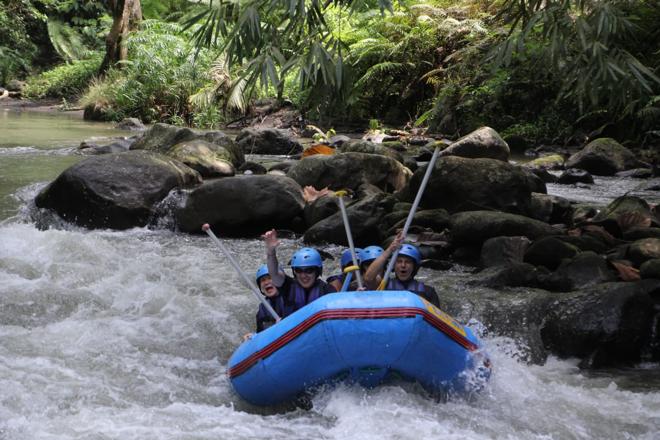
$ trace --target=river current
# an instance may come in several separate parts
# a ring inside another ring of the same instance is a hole
[[[12,130],[28,130],[36,122],[23,114],[0,110],[0,203],[2,218],[0,225],[0,440],[63,439],[143,439],[433,439],[658,439],[660,431],[660,372],[657,364],[642,364],[633,369],[591,373],[577,369],[577,360],[550,358],[542,367],[522,362],[520,342],[491,333],[482,338],[496,367],[486,391],[470,399],[453,398],[447,402],[434,401],[414,386],[392,385],[369,390],[345,385],[322,391],[313,398],[313,410],[260,409],[246,404],[234,393],[224,373],[229,357],[245,333],[253,330],[256,304],[232,269],[208,238],[177,233],[164,229],[139,228],[126,231],[90,231],[62,224],[43,231],[36,228],[27,214],[36,191],[79,157],[72,152],[83,137],[109,135],[107,126],[92,126],[60,116],[34,115],[77,125],[89,131],[69,133],[53,144],[12,135]],[[253,239],[234,239],[225,241],[244,269],[252,274],[263,259],[263,244]],[[438,288],[438,293],[465,289],[465,275],[460,268],[447,272],[423,270],[419,274]],[[280,251],[286,257],[301,243],[286,238]],[[337,262],[328,262],[326,275],[336,270]],[[328,246],[327,250],[337,256],[342,249]]]

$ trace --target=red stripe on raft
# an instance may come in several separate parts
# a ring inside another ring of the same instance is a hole
[[[268,345],[245,359],[229,369],[228,374],[231,379],[244,373],[261,359],[266,358],[293,340],[318,323],[325,320],[346,319],[377,319],[410,318],[420,315],[430,324],[467,350],[472,351],[477,349],[476,345],[458,332],[452,327],[424,309],[415,307],[403,307],[399,308],[363,309],[346,309],[324,310],[312,315]]]

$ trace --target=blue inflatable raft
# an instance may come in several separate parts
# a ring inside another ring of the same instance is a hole
[[[235,391],[247,401],[255,405],[273,405],[293,400],[307,389],[345,379],[370,388],[393,378],[416,381],[432,393],[469,392],[483,386],[490,375],[490,363],[473,332],[417,295],[406,291],[369,291],[365,292],[344,292],[325,295],[245,342],[234,352],[228,363],[228,374]]]

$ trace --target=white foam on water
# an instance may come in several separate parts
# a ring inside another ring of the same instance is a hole
[[[575,439],[608,438],[654,439],[660,431],[660,395],[655,388],[639,392],[620,388],[614,376],[591,377],[578,371],[577,362],[551,358],[544,366],[531,366],[519,361],[517,341],[490,335],[484,341],[495,367],[486,391],[469,399],[454,398],[444,403],[430,398],[413,385],[389,385],[370,390],[344,385],[313,396],[314,409],[289,411],[255,408],[242,401],[232,390],[224,372],[228,359],[246,332],[252,331],[257,304],[209,238],[142,229],[125,231],[39,230],[28,224],[9,223],[0,226],[0,440],[57,439],[166,439],[403,439]],[[263,245],[255,240],[226,240],[227,245],[250,274],[263,262]],[[284,239],[281,256],[289,255],[298,244]]]

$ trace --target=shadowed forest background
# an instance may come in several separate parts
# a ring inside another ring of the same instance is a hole
[[[277,105],[294,106],[308,120],[322,127],[381,125],[422,128],[454,138],[486,124],[501,133],[513,149],[548,144],[581,144],[596,137],[611,136],[632,147],[652,148],[660,137],[660,1],[524,0],[444,0],[391,2],[387,0],[241,0],[237,1],[129,0],[92,1],[76,0],[0,0],[0,85],[29,99],[58,98],[65,105],[89,108],[88,117],[109,120],[137,117],[146,122],[164,122],[203,128],[218,128],[245,115],[266,98]]]

